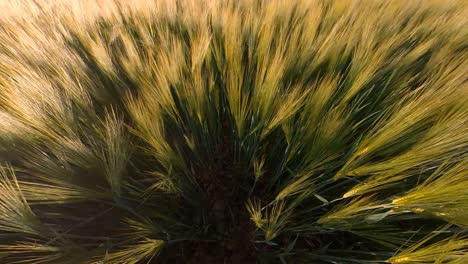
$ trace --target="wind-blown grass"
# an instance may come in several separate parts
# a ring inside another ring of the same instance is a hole
[[[226,1],[208,0],[116,1],[14,1],[0,1],[0,76],[0,263],[467,263],[468,250],[467,234],[468,220],[468,71],[468,6],[465,1],[395,1],[256,0]]]

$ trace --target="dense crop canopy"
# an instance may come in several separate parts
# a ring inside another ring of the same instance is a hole
[[[0,263],[426,263],[468,263],[468,13],[467,1],[410,1],[242,0],[22,1],[0,1]]]

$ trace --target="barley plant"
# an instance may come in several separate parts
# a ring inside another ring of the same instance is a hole
[[[89,263],[440,263],[468,264],[468,1],[449,0],[335,0],[78,0],[1,0],[0,10],[0,263],[60,264]]]

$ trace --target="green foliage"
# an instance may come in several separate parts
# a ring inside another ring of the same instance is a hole
[[[468,263],[468,254],[468,89],[467,72],[468,6],[465,1],[370,1],[196,0],[110,1],[10,1],[4,4],[0,22],[0,263],[408,263]]]

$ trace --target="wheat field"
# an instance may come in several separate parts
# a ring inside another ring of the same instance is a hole
[[[44,0],[0,0],[0,263],[108,263],[112,264],[161,263],[434,263],[468,264],[468,2],[463,0],[354,0],[224,0]]]

